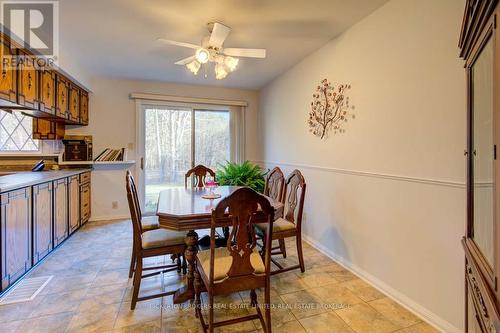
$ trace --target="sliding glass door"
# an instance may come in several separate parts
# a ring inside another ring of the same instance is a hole
[[[220,163],[230,160],[231,152],[230,114],[228,110],[217,110],[161,106],[145,106],[143,112],[143,133],[144,151],[141,163],[144,199],[144,211],[149,212],[155,211],[159,192],[166,188],[177,186],[184,186],[184,175],[191,168],[198,164],[203,164],[215,170]]]

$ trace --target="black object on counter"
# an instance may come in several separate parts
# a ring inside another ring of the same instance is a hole
[[[33,172],[43,171],[45,166],[45,164],[43,160],[41,160],[37,162],[32,169]]]

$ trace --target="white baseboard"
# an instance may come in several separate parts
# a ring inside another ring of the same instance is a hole
[[[424,307],[379,279],[352,263],[337,255],[317,241],[303,234],[302,239],[319,251],[344,267],[379,290],[395,301],[439,330],[446,333],[463,333],[463,331]]]
[[[126,214],[121,214],[123,215],[115,215],[97,216],[98,217],[91,216],[91,219],[90,217],[89,222],[101,221],[110,220],[117,220],[126,219],[130,219],[130,215]]]

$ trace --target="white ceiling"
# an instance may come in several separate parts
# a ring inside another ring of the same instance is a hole
[[[385,3],[386,0],[102,0],[60,0],[60,46],[66,56],[72,57],[90,76],[96,75],[132,79],[153,80],[243,88],[258,89],[312,52]],[[203,68],[196,77],[182,66],[173,65],[175,61],[193,54],[193,50],[165,45],[154,40],[158,37],[199,44],[204,36],[208,35],[206,24],[215,20],[231,27],[232,31],[225,43],[224,47],[266,48],[267,59],[256,59],[242,58],[237,70],[221,81],[215,80],[212,67],[207,71],[208,77],[204,77]]]

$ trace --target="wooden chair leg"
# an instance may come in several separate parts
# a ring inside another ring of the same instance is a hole
[[[186,275],[187,273],[187,263],[186,258],[184,252],[182,255],[182,271],[183,275]]]
[[[251,300],[250,304],[253,308],[254,307],[257,305],[257,295],[255,289],[252,289],[250,292],[250,300]]]
[[[131,310],[135,309],[138,298],[139,292],[142,276],[143,260],[141,256],[137,256],[136,261],[137,261],[136,266],[134,278],[134,286],[131,305]]]
[[[285,240],[283,239],[279,239],[279,243],[280,251],[282,252],[283,256],[283,258],[286,258],[287,256],[286,251]]]
[[[181,261],[182,259],[180,254],[177,254],[176,258],[177,262],[176,260],[177,266],[177,272],[180,273],[181,273],[181,269],[182,267]]]
[[[135,268],[136,256],[135,251],[135,247],[133,246],[132,248],[131,259],[129,273],[129,278],[132,278]]]
[[[209,321],[208,326],[209,324],[208,331],[209,333],[213,333],[214,331],[214,297],[211,291],[209,289],[208,293],[209,303]]]
[[[297,252],[298,256],[300,269],[303,274],[305,271],[305,267],[304,263],[302,247],[301,235],[299,232],[296,237],[297,248]]]
[[[271,310],[270,291],[270,287],[269,282],[265,288],[265,294],[264,296],[265,302],[264,306],[265,310],[265,327],[263,327],[265,333],[271,333]]]
[[[195,309],[195,315],[198,319],[201,315],[202,317],[201,310],[201,287],[200,282],[201,284],[200,274],[197,269],[195,269],[194,274],[194,283],[195,297],[194,301]]]

